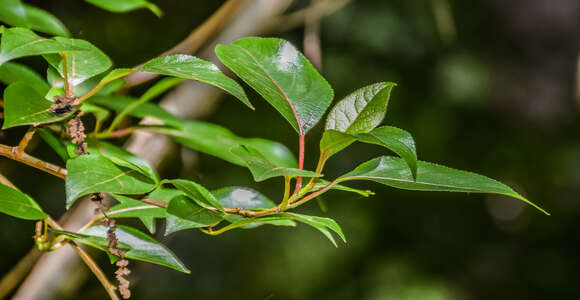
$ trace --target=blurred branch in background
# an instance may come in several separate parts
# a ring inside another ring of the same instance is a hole
[[[321,19],[339,10],[352,0],[316,0],[309,6],[305,8],[286,15],[280,16],[276,18],[272,18],[268,23],[264,25],[263,31],[266,33],[275,32],[286,32],[305,25],[307,19],[311,22]]]
[[[309,59],[316,69],[321,71],[322,67],[322,55],[321,51],[320,28],[320,19],[314,14],[314,10],[308,10],[305,17],[304,26],[304,52],[305,56]],[[312,0],[313,5],[323,0]]]
[[[438,32],[440,37],[443,42],[448,43],[452,42],[456,37],[456,33],[455,24],[453,19],[453,15],[448,0],[431,0],[436,26]]]
[[[246,2],[246,0],[229,0],[224,4],[210,17],[198,27],[193,30],[187,38],[169,50],[161,54],[160,56],[165,56],[173,54],[192,54],[198,50],[212,38],[230,24],[238,14],[240,10]],[[140,72],[136,72],[126,77],[126,81],[125,88],[130,88],[143,83],[157,77],[159,74]]]

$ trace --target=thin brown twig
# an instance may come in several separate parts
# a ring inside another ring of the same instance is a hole
[[[19,143],[18,147],[17,145],[17,150],[19,153],[23,153],[34,135],[37,129],[36,127],[32,126],[27,130],[27,132],[26,133]]]
[[[25,164],[65,180],[67,174],[67,170],[56,165],[49,163],[27,154],[27,153],[18,151],[18,147],[12,147],[4,145],[0,145],[0,155]]]
[[[211,38],[224,29],[236,17],[238,12],[246,2],[248,0],[229,0],[224,4],[211,16],[203,23],[191,32],[187,38],[169,50],[161,54],[160,56],[164,56],[174,54],[190,54],[195,52],[203,46]],[[130,88],[156,78],[158,74],[142,72],[136,72],[126,77],[126,83],[124,88]]]
[[[85,263],[101,283],[106,290],[109,296],[113,300],[120,300],[116,292],[117,287],[109,281],[104,273],[100,267],[96,263],[82,248],[72,241],[68,243],[79,256]],[[46,221],[48,225],[55,229],[60,230],[64,229],[55,221],[52,218],[48,217]]]

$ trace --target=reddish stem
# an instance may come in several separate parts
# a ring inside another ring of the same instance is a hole
[[[305,135],[300,133],[299,138],[299,159],[298,166],[300,170],[302,170],[304,166],[305,145]],[[302,186],[302,177],[298,176],[295,187],[294,194],[298,194]]]

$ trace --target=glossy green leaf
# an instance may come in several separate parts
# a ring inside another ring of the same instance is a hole
[[[159,178],[155,170],[151,164],[142,158],[118,146],[102,141],[92,140],[88,140],[88,149],[89,153],[97,153],[109,159],[116,164],[128,168],[133,169],[145,175],[156,182],[158,182]]]
[[[238,146],[231,149],[231,152],[236,155],[241,159],[245,161],[246,164],[253,176],[255,181],[259,182],[273,177],[287,176],[296,177],[294,176],[313,177],[319,177],[323,175],[310,171],[297,169],[295,168],[289,168],[276,165],[268,160],[256,149],[250,146]]]
[[[251,218],[246,218],[240,217],[240,218],[225,226],[220,229],[226,230],[230,230],[236,228],[248,229],[252,229],[263,225],[286,226],[293,227],[297,225],[294,221],[284,217],[273,217]]]
[[[139,9],[147,9],[149,10],[158,17],[162,17],[162,11],[156,5],[145,0],[85,0],[88,2],[98,7],[112,12],[119,13],[123,13]]]
[[[366,133],[372,130],[382,122],[385,116],[390,95],[392,88],[397,84],[389,82],[380,82],[359,89],[349,95],[337,103],[331,110],[327,118],[325,130],[334,130],[350,134]]]
[[[358,141],[382,146],[392,151],[405,160],[409,167],[415,179],[417,172],[417,157],[415,143],[411,134],[404,130],[390,126],[381,126],[383,127],[376,128],[368,133],[357,134],[356,137]]]
[[[203,207],[213,207],[223,212],[223,207],[213,194],[208,190],[204,187],[192,181],[181,179],[175,179],[171,180],[164,180],[164,183],[170,183],[178,189],[182,191],[199,205]]]
[[[107,216],[114,218],[139,218],[151,233],[155,233],[155,218],[165,218],[167,215],[165,209],[145,203],[141,201],[125,196],[113,194],[113,197],[121,203],[119,203],[111,207],[107,213]]]
[[[333,97],[333,90],[328,83],[302,54],[291,44],[285,40],[274,38],[266,38],[250,37],[241,39],[229,45],[218,45],[215,50],[218,57],[224,64],[255,90],[273,106],[292,126],[300,134],[305,134],[319,121],[330,104]]]
[[[160,121],[165,125],[179,128],[183,128],[183,121],[163,109],[157,105],[150,103],[143,103],[126,114],[139,118],[151,117]],[[138,100],[137,99],[123,96],[95,96],[87,100],[91,103],[111,109],[111,110],[120,111],[124,109],[132,103]]]
[[[407,131],[391,126],[383,126],[374,129],[368,133],[354,134],[348,134],[332,130],[328,130],[324,132],[320,145],[322,155],[326,160],[332,155],[341,150],[355,141],[379,145],[384,147],[392,151],[402,157],[407,163],[412,173],[413,177],[416,177],[417,167],[417,157],[414,139]]]
[[[167,213],[166,217],[165,236],[175,232],[188,229],[203,227],[198,223],[183,219],[173,215]],[[149,198],[163,201],[167,203],[170,203],[172,199],[179,196],[186,197],[185,193],[179,190],[160,187],[149,194]]]
[[[138,100],[131,103],[127,106],[122,109],[112,122],[108,130],[109,133],[114,129],[118,127],[118,124],[122,121],[125,116],[129,114],[140,106],[146,103],[150,100],[156,97],[177,84],[183,80],[179,78],[163,78],[146,91]]]
[[[0,212],[17,218],[29,220],[37,220],[45,218],[47,216],[36,202],[32,198],[25,194],[10,187],[0,184]]]
[[[146,193],[154,189],[156,185],[155,181],[135,170],[114,164],[112,161],[98,154],[90,154],[88,155],[82,155],[68,160],[66,165],[68,172],[66,179],[66,207],[68,208],[80,197],[91,193],[104,192],[122,194],[141,194]]]
[[[59,37],[53,38],[60,43],[68,46],[86,49],[86,51],[75,52],[67,55],[67,71],[69,76],[69,80],[75,85],[77,85],[92,77],[107,71],[112,65],[112,63],[108,56],[92,44],[84,40]],[[42,55],[48,63],[57,70],[61,77],[64,77],[64,73],[61,56],[57,54]]]
[[[25,8],[21,1],[17,0],[0,0],[0,22],[13,26],[18,27],[28,27],[28,21]]]
[[[232,153],[230,149],[239,145],[248,145],[258,150],[263,156],[274,164],[286,167],[293,168],[298,165],[296,159],[292,153],[287,147],[280,143],[264,139],[256,138],[245,138],[237,136],[227,129],[218,125],[204,122],[190,121],[184,123],[183,130],[176,130],[164,128],[150,129],[155,132],[165,134],[170,136],[177,142],[198,151],[212,155],[237,165],[246,166],[245,161]]]
[[[97,122],[102,122],[106,120],[110,115],[110,113],[108,110],[93,104],[87,102],[83,102],[81,106],[81,111],[85,114],[93,114]]]
[[[134,70],[125,68],[121,68],[117,69],[113,69],[106,75],[88,92],[83,93],[82,99],[85,100],[89,98],[100,91],[103,94],[107,95],[115,91],[119,88],[123,86],[125,82],[119,78],[121,78],[135,72]]]
[[[15,82],[23,82],[27,84],[31,87],[35,89],[38,93],[42,95],[46,94],[50,87],[44,79],[37,73],[31,69],[24,65],[18,63],[12,62],[7,62],[0,66],[0,82],[8,85]]]
[[[489,193],[506,195],[523,201],[535,207],[548,215],[548,213],[522,196],[506,185],[502,183],[479,174],[458,170],[435,164],[426,162],[418,161],[417,177],[414,181],[412,175],[405,161],[399,158],[386,156],[382,156],[363,163],[352,171],[340,177],[338,181],[359,180],[370,180],[400,189],[424,191],[441,191],[456,192],[479,193]]]
[[[236,97],[246,105],[253,109],[252,105],[249,101],[242,87],[232,79],[222,73],[218,67],[212,63],[189,55],[176,54],[153,59],[136,69],[140,72],[147,72],[187,79],[199,81],[212,85],[219,88]]]
[[[246,209],[268,209],[273,208],[277,205],[261,193],[253,189],[245,187],[231,186],[233,187],[225,187],[212,191],[212,193],[221,204],[224,207]]]
[[[320,141],[320,147],[321,157],[325,160],[329,158],[336,153],[347,147],[351,144],[356,141],[356,138],[349,134],[348,134],[334,130],[325,130]]]
[[[160,243],[148,235],[134,228],[122,225],[118,225],[115,234],[119,242],[118,248],[126,251],[125,257],[129,259],[139,260],[164,266],[186,273],[190,273],[187,267],[168,249]],[[79,233],[75,233],[64,231],[53,230],[58,234],[63,234],[80,243],[108,252],[108,244],[107,235],[108,227],[102,225],[98,225],[89,228]]]
[[[300,214],[292,213],[283,213],[275,216],[281,216],[295,220],[304,223],[313,227],[320,231],[326,237],[332,242],[335,247],[337,247],[336,242],[330,231],[333,231],[340,236],[343,241],[346,242],[346,239],[339,225],[333,220],[329,218],[320,217]]]
[[[10,85],[5,89],[4,94],[5,107],[4,108],[4,120],[3,129],[24,125],[35,125],[51,123],[63,120],[71,116],[72,112],[68,114],[57,115],[50,112],[50,107],[53,103],[47,100],[41,95],[31,86],[22,82],[17,82]]]
[[[368,197],[375,194],[375,193],[369,190],[364,190],[353,188],[346,186],[338,184],[336,184],[331,187],[332,190],[338,190],[342,191],[355,193],[360,195],[364,197]],[[326,180],[322,179],[318,179],[312,188],[309,192],[314,192],[322,189],[330,184],[330,182]]]
[[[70,36],[70,33],[64,24],[60,20],[50,13],[44,10],[34,6],[24,4],[26,14],[27,22],[27,27],[33,30],[53,35],[61,36],[66,37]]]
[[[54,39],[49,39],[40,37],[30,30],[23,28],[9,28],[11,29],[6,29],[2,35],[0,45],[0,65],[10,60],[22,57],[47,54],[53,53],[78,51],[79,53],[88,50],[81,47],[74,45],[62,43]]]
[[[42,139],[58,154],[61,159],[65,162],[70,158],[67,152],[66,146],[61,139],[57,137],[49,130],[45,128],[39,128],[38,127],[37,132]]]
[[[184,196],[177,196],[172,198],[168,205],[167,212],[172,215],[180,218],[190,222],[198,227],[204,227],[208,226],[213,225],[219,222],[223,219],[222,215],[207,209],[199,205],[192,200]]]

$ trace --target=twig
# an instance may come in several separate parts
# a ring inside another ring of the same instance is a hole
[[[19,153],[23,153],[31,140],[37,129],[36,127],[32,126],[31,126],[26,133],[19,143],[18,147],[17,145],[17,150]]]
[[[290,203],[289,208],[294,208],[303,204],[307,202],[313,198],[319,195],[324,193],[338,183],[338,180],[335,180],[323,188],[306,196],[303,198],[293,202],[294,203]]]
[[[101,269],[91,257],[80,247],[75,243],[73,241],[69,241],[68,245],[69,244],[75,251],[85,263],[101,283],[106,290],[109,296],[113,300],[120,300],[116,292],[116,286],[109,281],[104,273]],[[55,229],[60,230],[64,229],[55,221],[52,218],[48,217],[46,221],[48,225]]]
[[[46,162],[35,157],[31,156],[26,153],[22,152],[18,152],[18,147],[12,147],[4,145],[0,145],[0,155],[25,164],[60,178],[65,179],[67,174],[67,170],[53,164]]]
[[[203,46],[207,41],[225,28],[236,16],[240,8],[245,4],[246,0],[229,0],[224,4],[209,18],[202,24],[191,32],[187,38],[169,50],[161,54],[160,56],[164,56],[174,54],[190,54],[195,52]],[[151,80],[157,77],[157,74],[142,72],[136,72],[126,77],[126,81],[125,88],[130,88]]]
[[[267,25],[265,27],[265,32],[286,32],[304,25],[308,17],[312,21],[319,20],[335,12],[343,7],[352,0],[320,0],[305,8],[284,16],[274,19]]]

